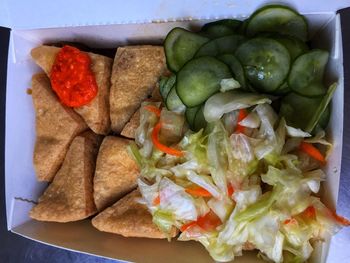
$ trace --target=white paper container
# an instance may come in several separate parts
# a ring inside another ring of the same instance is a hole
[[[208,21],[203,19],[214,19],[226,17],[244,18],[266,1],[200,1],[191,0],[184,3],[180,1],[154,1],[147,3],[130,0],[128,2],[113,6],[113,1],[108,1],[102,6],[94,6],[96,2],[90,1],[64,2],[72,8],[78,8],[84,3],[84,9],[91,7],[95,14],[83,12],[73,12],[58,16],[46,10],[60,10],[61,4],[36,1],[21,1],[21,9],[8,0],[1,23],[12,28],[10,39],[6,103],[5,179],[6,183],[6,206],[8,230],[31,239],[51,245],[104,257],[108,257],[127,261],[146,262],[172,262],[213,262],[201,244],[193,242],[183,242],[127,238],[100,232],[93,228],[88,220],[66,224],[37,222],[30,219],[27,214],[47,185],[36,181],[32,161],[32,156],[35,136],[34,127],[34,113],[31,96],[27,95],[26,91],[29,87],[32,74],[41,70],[31,60],[29,54],[32,48],[43,43],[59,41],[79,41],[95,47],[115,47],[121,45],[140,43],[160,43],[166,34],[175,26],[190,28],[199,26]],[[314,47],[325,48],[330,51],[330,61],[328,65],[328,80],[338,80],[339,85],[333,99],[331,120],[328,133],[335,146],[326,168],[328,176],[324,184],[323,199],[329,207],[335,208],[338,194],[342,147],[344,82],[343,77],[342,49],[340,19],[335,12],[338,8],[347,6],[346,1],[324,1],[295,1],[293,6],[306,16],[310,25],[310,33],[313,38]],[[328,250],[329,241],[322,246],[313,254],[313,262],[325,262]],[[254,254],[247,253],[242,257],[238,257],[235,262],[258,262]],[[168,20],[177,22],[163,22]],[[59,28],[47,28],[55,26]]]

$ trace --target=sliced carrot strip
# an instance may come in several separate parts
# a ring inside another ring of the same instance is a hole
[[[289,218],[291,219],[287,219],[282,223],[286,225],[289,224],[297,224],[298,223],[296,219],[294,218]]]
[[[196,222],[197,221],[192,221],[194,222],[190,222],[181,226],[180,231],[183,232],[190,228],[191,227],[197,225]]]
[[[185,224],[180,228],[181,232],[183,232],[196,225],[202,228],[203,230],[208,231],[214,230],[217,226],[221,225],[222,223],[220,219],[215,213],[210,210],[208,213],[203,216],[199,217],[198,217],[197,221],[193,221],[186,224]]]
[[[315,219],[316,217],[316,211],[315,207],[311,205],[312,206],[307,207],[302,213],[302,215],[306,218],[311,219]]]
[[[337,214],[335,213],[337,212],[332,211],[332,213],[331,211],[332,215],[338,223],[344,226],[350,226],[350,220],[347,219]]]
[[[232,196],[234,192],[234,188],[233,188],[232,184],[228,184],[228,190],[227,188],[228,192],[228,196],[231,197]]]
[[[150,112],[152,112],[158,117],[160,117],[161,113],[161,110],[155,106],[151,105],[147,105],[143,107]]]
[[[153,205],[156,206],[160,204],[160,195],[157,195],[157,197],[155,197],[153,201]]]
[[[324,164],[326,163],[326,161],[324,157],[321,153],[316,147],[309,143],[305,142],[301,142],[299,149],[307,154],[316,160]]]
[[[180,157],[181,157],[185,154],[182,151],[169,147],[163,144],[159,141],[159,133],[161,128],[161,124],[162,123],[158,122],[153,129],[152,134],[152,141],[155,147],[161,151],[168,154]]]
[[[243,120],[243,119],[247,117],[248,114],[246,109],[240,109],[238,115],[237,124],[235,132],[238,133],[244,133],[245,131],[245,127],[239,124],[239,122]]]
[[[213,195],[205,189],[201,187],[197,186],[198,187],[190,187],[185,189],[186,192],[193,196],[202,197],[210,197]]]

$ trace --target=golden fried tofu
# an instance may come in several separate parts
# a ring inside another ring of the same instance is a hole
[[[152,46],[146,45],[144,46],[130,46],[118,48],[114,61],[111,79],[110,105],[111,127],[114,132],[120,133],[125,125],[144,100],[150,95],[154,89],[159,78],[166,69],[166,61],[163,47],[159,46]]]
[[[61,165],[64,159],[69,146],[75,136],[88,128],[82,118],[70,108],[64,106],[59,102],[57,97],[52,91],[48,77],[44,74],[38,74],[33,76],[32,81],[32,96],[36,117],[36,139],[33,160],[37,178],[40,181],[51,181]]]
[[[86,131],[74,139],[68,151],[62,166],[54,178],[53,182],[51,183],[39,199],[39,203],[30,211],[30,216],[34,219],[42,221],[67,222],[80,220],[89,217],[97,212],[93,198],[93,177],[95,169],[95,164],[99,146],[102,138],[91,131]]]
[[[91,69],[94,74],[98,88],[97,96],[89,103],[83,106],[74,108],[75,111],[81,115],[89,127],[96,133],[105,135],[109,133],[110,129],[109,99],[110,85],[110,80],[112,65],[112,59],[104,56],[91,53],[88,53],[92,62]],[[31,50],[31,55],[33,59],[49,76],[57,54],[59,52],[60,48],[49,46],[40,46]]]
[[[121,132],[121,135],[131,139],[135,139],[135,134],[136,130],[140,124],[140,109],[138,109],[132,116],[128,123],[126,124]]]
[[[135,190],[111,206],[92,219],[92,223],[94,227],[101,231],[113,233],[128,237],[164,238],[168,237],[161,232],[158,228],[152,221],[152,216],[148,211],[146,206],[138,202],[141,197],[141,195],[138,190]],[[174,237],[178,234],[174,227],[170,236]]]
[[[100,148],[97,159],[94,181],[94,198],[97,209],[101,211],[116,202],[120,198],[132,190],[137,186],[137,178],[139,174],[139,169],[135,161],[129,154],[127,148],[130,141],[128,139],[112,136],[106,136],[103,141]]]

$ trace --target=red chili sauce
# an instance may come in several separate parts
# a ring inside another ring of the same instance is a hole
[[[97,94],[98,89],[94,74],[91,69],[91,60],[88,54],[82,52],[77,48],[69,46],[64,46],[59,52],[56,57],[50,75],[51,84],[53,89],[63,104],[70,107],[79,107],[88,104]]]

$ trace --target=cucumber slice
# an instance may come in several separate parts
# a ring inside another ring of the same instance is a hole
[[[181,99],[184,104],[188,107],[194,107],[199,105],[203,103],[212,95],[220,90],[220,83],[222,79],[231,78],[232,76],[231,72],[227,65],[213,57],[201,57],[190,60],[178,73],[177,76],[176,90],[178,95]]]
[[[234,34],[239,27],[241,23],[241,21],[232,19],[222,19],[224,20],[220,20],[213,22],[208,23],[203,26],[201,30],[200,35],[213,39]]]
[[[275,95],[285,95],[289,93],[290,91],[291,93],[291,89],[289,87],[287,82],[284,82],[281,86],[271,93],[273,93]]]
[[[307,126],[306,131],[311,132],[315,127],[321,118],[323,113],[324,113],[331,100],[336,89],[338,84],[337,83],[333,83],[328,89],[326,95],[322,97],[322,99],[315,113],[310,121]]]
[[[159,87],[161,96],[162,96],[164,102],[166,99],[171,89],[174,85],[176,81],[176,75],[173,75],[168,78],[169,77],[162,77],[160,81]]]
[[[313,50],[297,58],[293,64],[288,78],[288,84],[293,91],[301,95],[306,96],[312,97],[321,96],[325,94],[326,90],[322,82],[324,73],[325,67],[328,61],[328,52],[321,50]]]
[[[191,129],[194,130],[194,123],[195,117],[197,112],[201,106],[197,106],[197,107],[190,108],[186,108],[185,114],[186,120],[188,123]]]
[[[166,106],[168,110],[180,113],[184,112],[186,108],[177,94],[175,84],[171,89],[166,99]]]
[[[329,88],[326,95],[322,97],[318,97],[314,98],[306,97],[301,96],[295,93],[291,93],[286,96],[282,99],[280,111],[280,115],[286,119],[288,125],[301,129],[307,132],[311,132],[315,127],[321,118],[327,107],[334,93],[338,83],[333,83]]]
[[[289,52],[289,53],[293,62],[296,58],[305,53],[309,50],[309,48],[305,43],[298,39],[294,37],[288,36],[283,36],[275,35],[271,37],[286,47]]]
[[[195,116],[194,123],[194,131],[198,132],[199,130],[204,129],[206,128],[207,124],[206,120],[205,119],[203,111],[204,109],[204,105],[202,105],[198,110]]]
[[[328,125],[330,119],[331,111],[330,105],[329,103],[325,110],[322,114],[319,120],[317,125],[319,125],[322,129],[326,129]]]
[[[295,37],[303,41],[307,40],[308,33],[308,29],[307,22],[304,17],[300,15],[294,10],[288,7],[279,5],[269,5],[255,11],[251,16],[247,25],[246,32],[248,36],[254,36],[258,33],[263,32],[272,32]]]
[[[225,64],[229,66],[233,74],[234,79],[238,81],[240,84],[242,89],[247,89],[246,85],[246,81],[244,73],[244,70],[241,64],[235,56],[231,54],[224,54],[217,57],[220,61],[224,62]]]
[[[304,97],[292,92],[283,98],[281,102],[280,115],[284,117],[288,125],[293,127],[303,129],[301,130],[307,131],[308,124],[309,124],[318,107],[322,100],[322,98],[314,98]]]
[[[237,31],[237,33],[242,35],[246,35],[246,30],[249,20],[250,19],[247,19],[243,21],[242,22],[238,28]]]
[[[229,35],[231,36],[226,36],[215,39],[212,40],[206,43],[201,47],[199,49],[195,55],[195,57],[208,56],[216,56],[220,54],[229,53],[234,53],[237,48],[245,39],[243,36],[239,35]]]
[[[192,58],[200,47],[204,44],[210,40],[205,37],[199,35],[188,31],[182,28],[177,27],[171,30],[166,37],[164,44],[166,58],[169,69],[173,71],[173,72],[177,72],[184,64]]]
[[[236,50],[235,54],[237,58],[241,63],[243,65],[246,77],[253,87],[263,92],[271,92],[277,89],[283,83],[287,76],[290,68],[290,56],[288,50],[281,44],[275,40],[267,38],[255,38],[245,42]]]

